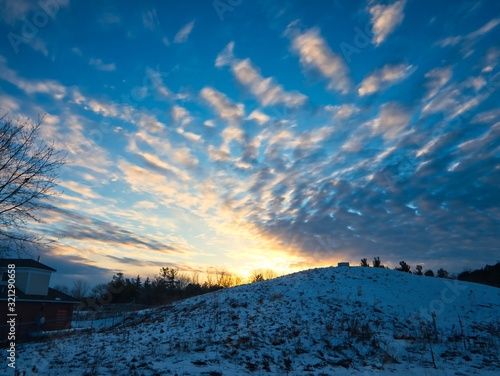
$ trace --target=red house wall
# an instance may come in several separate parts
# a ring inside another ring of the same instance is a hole
[[[16,301],[16,340],[21,340],[27,338],[32,331],[49,331],[67,329],[71,328],[71,322],[74,304],[45,302],[22,302]],[[6,341],[8,327],[5,325],[0,325],[0,342]],[[0,317],[7,317],[7,301],[0,301]],[[44,316],[45,322],[40,325],[40,317]]]

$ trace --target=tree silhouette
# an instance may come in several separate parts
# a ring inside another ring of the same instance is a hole
[[[369,267],[369,265],[366,258],[362,258],[361,260],[361,264],[359,264],[363,267]]]
[[[437,277],[440,278],[448,278],[449,274],[445,269],[441,268],[437,271]]]
[[[29,222],[42,222],[36,213],[41,210],[51,208],[49,201],[51,197],[57,194],[56,187],[59,169],[66,161],[62,153],[53,146],[46,144],[41,137],[41,126],[43,122],[43,117],[35,124],[28,119],[12,120],[5,115],[0,118],[1,123],[0,128],[0,246],[0,253],[6,253],[10,250],[16,250],[18,254],[25,249],[26,244],[44,245],[51,241],[45,239],[40,235],[25,230]]]
[[[422,265],[417,265],[416,268],[416,270],[414,274],[421,276],[423,275],[422,270]]]
[[[411,273],[411,270],[410,265],[409,265],[404,261],[402,261],[398,264],[400,264],[400,267],[395,269],[404,272]]]
[[[262,274],[258,273],[253,275],[250,277],[250,283],[260,282],[265,280]]]
[[[373,267],[382,267],[381,264],[380,257],[374,257],[373,263]]]
[[[82,299],[86,298],[90,290],[90,286],[89,285],[86,281],[80,279],[73,281],[73,286],[70,292],[70,293],[74,298],[78,299]]]
[[[434,277],[434,273],[433,271],[429,269],[430,270],[427,270],[424,274],[424,276]]]
[[[478,283],[484,284],[492,286],[500,287],[500,262],[498,262],[494,265],[487,265],[483,268],[475,270],[468,270],[461,272],[456,279],[460,280]]]

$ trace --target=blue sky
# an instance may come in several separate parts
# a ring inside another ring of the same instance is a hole
[[[61,241],[42,258],[59,269],[58,282],[80,277],[93,282],[108,281],[117,270],[129,275],[155,275],[160,266],[174,266],[186,271],[220,267],[245,275],[258,268],[273,268],[281,273],[377,256],[393,267],[402,260],[429,268],[445,267],[458,272],[465,267],[480,267],[500,260],[499,243],[500,217],[498,188],[500,181],[499,62],[500,4],[496,1],[294,1],[278,2],[238,0],[165,2],[139,1],[0,0],[3,11],[0,20],[0,111],[35,118],[45,113],[44,136],[69,154],[70,163],[63,168],[54,211],[41,214],[46,222],[35,229]]]

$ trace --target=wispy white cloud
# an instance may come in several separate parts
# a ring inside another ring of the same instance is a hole
[[[87,186],[75,181],[70,180],[66,180],[61,182],[58,185],[69,190],[79,195],[84,198],[91,199],[96,199],[100,197],[101,196],[94,192],[90,186]]]
[[[136,156],[141,157],[146,167],[157,173],[170,177],[170,179],[174,178],[178,179],[182,181],[187,181],[191,180],[190,176],[182,169],[172,164],[161,158],[155,154],[139,151],[136,151]]]
[[[468,34],[465,38],[470,40],[478,38],[488,33],[498,26],[500,23],[500,18],[494,18],[488,22],[480,28]]]
[[[0,95],[0,116],[3,116],[5,113],[18,111],[20,108],[20,102],[15,98],[11,96],[7,95]]]
[[[333,114],[333,118],[337,120],[339,120],[346,119],[359,112],[360,111],[358,107],[357,107],[353,104],[341,104],[343,105],[338,105],[334,106],[330,105],[325,106],[325,111],[326,111]]]
[[[224,94],[210,87],[204,87],[200,93],[201,97],[215,109],[219,117],[227,120],[234,121],[239,121],[244,115],[244,104],[235,104]]]
[[[57,148],[68,152],[68,156],[70,163],[72,169],[76,167],[91,171],[93,176],[105,180],[110,179],[113,175],[110,170],[112,166],[111,159],[108,151],[101,145],[102,139],[95,137],[95,133],[89,132],[90,125],[91,121],[86,118],[73,114],[68,110],[61,116],[50,115],[46,116],[42,129],[43,134],[46,139],[52,140]],[[101,137],[105,137],[103,133]]]
[[[35,37],[30,40],[30,45],[33,49],[34,50],[41,53],[46,57],[48,57],[49,53],[47,45],[45,41],[39,37]]]
[[[463,116],[479,106],[479,104],[489,97],[489,92],[485,91],[472,97],[468,96],[463,96],[461,97],[457,107],[451,108],[446,119],[448,121],[460,116]]]
[[[28,94],[35,94],[39,93],[46,94],[56,99],[63,99],[67,94],[67,89],[65,86],[54,80],[28,80],[21,77],[12,69],[8,68],[6,59],[0,55],[0,79],[4,80],[16,86]]]
[[[159,206],[158,205],[150,201],[142,200],[137,202],[133,205],[134,210],[135,209],[147,209],[145,210],[151,209],[155,209]]]
[[[460,43],[463,39],[463,37],[459,36],[451,36],[440,40],[439,41],[435,43],[441,46],[441,47],[454,46]]]
[[[484,67],[482,68],[482,72],[484,73],[488,73],[493,71],[499,62],[500,60],[500,48],[496,46],[492,47],[488,50],[484,59]]]
[[[431,98],[435,96],[439,91],[443,87],[448,83],[452,76],[452,72],[453,68],[450,66],[446,66],[448,67],[435,68],[425,74],[425,78],[427,78],[426,86],[429,90],[425,96],[426,99]]]
[[[349,75],[349,70],[342,58],[333,52],[329,47],[326,42],[321,36],[319,30],[315,28],[310,29],[302,33],[295,30],[294,24],[290,24],[286,33],[292,37],[292,50],[300,55],[300,62],[305,69],[311,69],[317,71],[329,81],[328,88],[345,94],[350,91],[352,84]]]
[[[99,23],[107,28],[107,27],[121,25],[122,21],[121,17],[117,14],[117,9],[113,9],[113,11],[107,11],[100,14],[99,13],[98,19]]]
[[[266,123],[270,120],[270,117],[259,110],[258,109],[253,111],[250,114],[246,119],[248,120],[252,120],[256,121],[259,125],[262,125]]]
[[[92,58],[89,60],[89,64],[92,66],[94,66],[97,70],[104,71],[114,71],[116,70],[116,66],[115,63],[110,63],[106,64],[99,58]]]
[[[375,71],[363,80],[358,89],[358,94],[361,96],[369,95],[377,92],[403,80],[414,72],[417,69],[411,65],[401,64],[396,65],[386,65],[382,68]]]
[[[470,113],[491,95],[491,91],[483,89],[487,83],[482,76],[472,76],[461,82],[454,82],[446,83],[450,80],[451,72],[449,68],[439,68],[430,72],[429,93],[424,97],[423,106],[421,113],[421,118],[433,114],[440,113],[445,114],[446,122],[466,113]]]
[[[114,117],[116,118],[120,117],[120,108],[113,103],[90,98],[89,99],[85,98],[84,108],[88,109],[97,114],[100,114],[106,117]]]
[[[403,129],[404,130],[408,125],[411,118],[411,114],[403,108],[399,103],[392,102],[382,104],[380,111],[379,116],[370,122],[374,134],[382,134],[385,140],[391,140],[397,137]]]
[[[172,108],[171,113],[172,117],[175,122],[177,122],[187,117],[189,117],[189,112],[183,107],[176,105],[175,104]]]
[[[146,115],[142,115],[140,120],[135,122],[139,129],[137,132],[128,134],[128,142],[127,151],[136,154],[152,153],[169,161],[176,166],[181,166],[182,169],[191,169],[197,167],[199,163],[197,158],[191,152],[189,148],[180,146],[174,147],[166,136],[167,127],[152,116]],[[186,132],[179,132],[179,128],[176,130],[188,139],[191,136]]]
[[[158,71],[148,67],[146,70],[146,74],[151,81],[155,90],[157,95],[161,98],[171,98],[173,95],[172,91],[166,86],[163,80],[162,73]]]
[[[281,85],[275,84],[273,77],[263,78],[253,66],[249,59],[246,59],[232,66],[232,69],[239,82],[248,87],[252,93],[256,96],[263,106],[269,106],[278,104],[282,104],[291,107],[298,107],[306,103],[307,97],[299,92],[286,92]]]
[[[371,16],[372,30],[373,35],[372,42],[375,46],[378,46],[385,41],[390,34],[401,24],[404,18],[404,8],[406,4],[406,0],[400,0],[388,5],[378,4],[374,1],[369,1],[368,10]]]
[[[230,67],[234,62],[235,58],[234,53],[234,43],[233,41],[229,43],[228,43],[224,50],[219,53],[216,58],[215,62],[215,66],[220,68],[221,67],[229,65]]]
[[[500,119],[500,108],[496,108],[496,109],[485,111],[478,114],[474,116],[474,118],[470,121],[473,123],[478,123],[493,124],[499,121]]]
[[[211,144],[208,149],[208,155],[211,161],[229,161],[231,158],[229,152],[220,150],[215,147]]]
[[[166,206],[177,205],[183,206],[188,209],[197,202],[194,196],[187,192],[188,186],[180,180],[174,179],[164,173],[147,168],[142,167],[121,158],[118,162],[118,167],[122,174],[122,180],[129,184],[131,188],[134,192],[145,193],[149,196],[153,197],[162,204]]]
[[[473,47],[481,37],[485,35],[495,29],[500,23],[500,18],[494,18],[488,22],[478,29],[470,33],[465,35],[449,36],[437,41],[435,44],[436,45],[441,47],[454,46],[461,44],[461,51],[465,58],[466,57],[470,56],[474,51]]]
[[[306,101],[308,97],[296,91],[292,92],[285,91],[282,86],[276,83],[273,77],[265,78],[259,73],[257,68],[253,66],[252,62],[248,59],[241,60],[235,59],[232,52],[235,44],[231,42],[217,57],[215,65],[219,67],[225,65],[230,65],[233,73],[237,80],[251,92],[259,101],[264,106],[270,106],[280,104],[290,107],[301,107]]]
[[[180,127],[176,129],[177,133],[183,136],[187,139],[192,142],[201,142],[202,140],[202,136],[198,134],[192,132],[186,131],[181,127]]]
[[[10,25],[14,25],[18,21],[23,19],[28,13],[36,10],[39,6],[36,1],[22,0],[0,0],[0,8],[3,10],[0,12],[0,16],[4,22]]]
[[[244,141],[244,133],[241,128],[240,129],[237,125],[231,124],[230,123],[222,132],[223,144],[222,144],[220,149],[221,151],[229,153],[230,149],[230,145],[232,141],[236,141],[238,143],[242,144]]]
[[[142,21],[145,28],[151,31],[154,31],[158,29],[159,25],[156,9],[150,9],[148,10],[143,12],[142,15]]]
[[[187,41],[194,27],[195,23],[195,21],[193,20],[181,28],[179,32],[175,35],[174,39],[174,43],[183,43]]]

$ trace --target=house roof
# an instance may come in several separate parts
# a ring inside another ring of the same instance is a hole
[[[52,268],[37,261],[30,259],[0,259],[0,267],[6,267],[10,264],[12,264],[16,265],[16,268],[22,268],[22,267],[39,269],[46,270],[53,272],[57,271],[56,270]]]
[[[81,301],[54,289],[50,288],[49,287],[47,295],[39,295],[25,294],[17,288],[16,291],[16,302],[43,302],[62,303],[66,303],[77,304]],[[7,286],[0,286],[0,300],[7,300],[7,295],[8,291]]]

